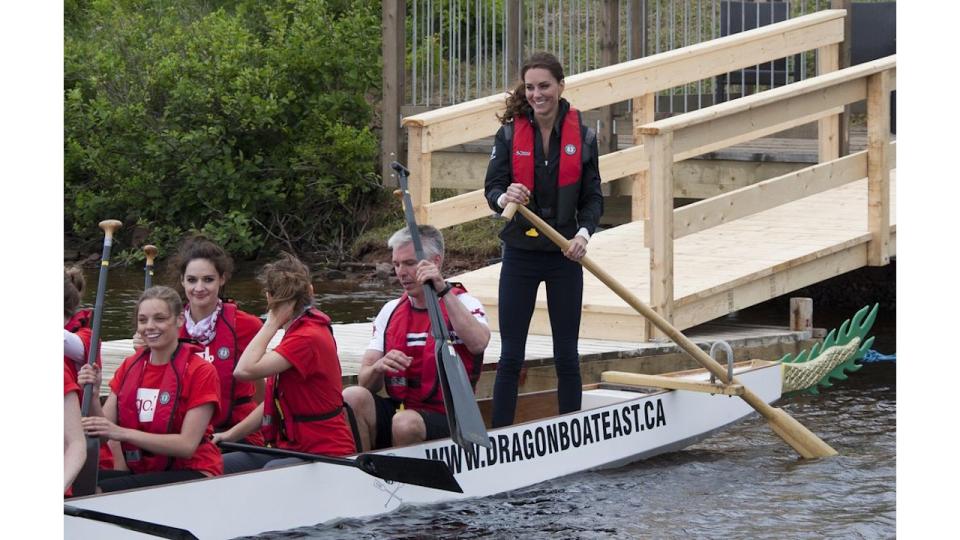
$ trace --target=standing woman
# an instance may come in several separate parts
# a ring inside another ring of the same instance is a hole
[[[268,313],[266,322],[244,351],[233,376],[241,380],[252,380],[268,377],[265,401],[243,421],[224,433],[217,434],[215,440],[235,441],[261,426],[268,443],[282,449],[338,456],[354,453],[356,444],[344,412],[342,396],[342,373],[329,317],[313,306],[314,293],[309,270],[306,265],[292,255],[284,253],[280,259],[264,266],[258,278],[266,296]],[[257,468],[276,458],[247,452],[234,452],[223,455],[227,473]],[[282,339],[273,351],[267,351],[267,345],[281,328],[286,329]]]
[[[564,87],[564,70],[555,56],[541,52],[533,55],[523,64],[520,74],[521,82],[507,98],[501,127],[497,133],[485,180],[485,194],[490,208],[499,213],[511,202],[527,206],[572,242],[564,253],[519,214],[506,224],[500,235],[503,246],[498,309],[502,348],[494,386],[492,427],[510,426],[514,421],[519,376],[525,356],[525,345],[540,283],[545,281],[558,385],[559,413],[580,410],[582,392],[577,345],[582,301],[583,273],[578,261],[585,255],[588,241],[598,226],[603,207],[595,131],[583,125],[578,111],[561,97]]]
[[[233,269],[232,259],[219,245],[200,235],[186,239],[170,263],[171,269],[175,271],[186,298],[185,321],[179,337],[194,339],[203,349],[201,355],[216,368],[220,382],[220,411],[213,421],[216,432],[228,429],[248,416],[264,398],[264,382],[262,378],[250,381],[238,380],[232,375],[241,355],[263,324],[258,317],[240,310],[234,302],[221,296]],[[250,444],[263,445],[263,435],[255,430],[244,440]]]
[[[101,470],[98,488],[105,492],[195,479],[223,474],[223,462],[219,451],[210,440],[213,430],[211,422],[220,407],[219,384],[215,368],[198,355],[199,346],[179,341],[180,329],[184,323],[180,297],[174,289],[162,286],[148,288],[141,296],[136,307],[136,327],[146,346],[123,361],[110,383],[111,394],[101,408],[98,397],[99,371],[85,364],[79,374],[79,384],[93,383],[94,395],[89,416],[81,420],[86,435],[120,442],[122,449],[120,470]]]

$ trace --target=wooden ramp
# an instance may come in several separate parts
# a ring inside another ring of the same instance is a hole
[[[829,278],[867,265],[867,243],[870,238],[867,211],[867,183],[864,179],[677,239],[674,243],[674,324],[682,330]],[[649,250],[644,247],[644,221],[637,221],[599,232],[591,239],[588,252],[591,258],[642,299],[650,298],[649,267]],[[644,319],[585,270],[583,310],[580,336],[596,339],[627,340],[647,340]],[[486,306],[492,328],[497,329],[498,284],[500,264],[455,276]],[[540,287],[531,334],[550,335],[544,287]],[[890,255],[896,254],[895,169],[890,180]]]

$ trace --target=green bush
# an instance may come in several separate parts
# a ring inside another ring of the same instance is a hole
[[[100,241],[96,223],[107,217],[121,219],[127,226],[120,234],[131,234],[133,223],[150,231],[146,240],[168,250],[154,236],[173,242],[177,231],[201,230],[222,241],[235,257],[248,257],[280,248],[338,256],[343,239],[362,230],[363,209],[379,196],[379,140],[371,128],[380,82],[379,4],[360,0],[333,2],[310,0],[270,2],[153,1],[147,0],[73,2],[65,3],[65,227],[83,240]]]

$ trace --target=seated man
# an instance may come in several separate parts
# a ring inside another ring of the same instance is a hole
[[[456,351],[462,361],[472,384],[476,385],[482,365],[482,354],[491,338],[482,304],[460,285],[445,282],[440,271],[444,253],[443,236],[434,226],[418,226],[426,260],[418,261],[409,231],[406,227],[393,234],[388,242],[395,272],[405,292],[401,297],[385,304],[375,320],[373,337],[363,357],[358,379],[359,385],[346,388],[343,393],[344,400],[353,409],[363,450],[410,444],[450,436],[435,360],[435,345],[425,302],[424,283],[432,281],[440,299],[439,304]],[[376,395],[385,385],[388,398]]]

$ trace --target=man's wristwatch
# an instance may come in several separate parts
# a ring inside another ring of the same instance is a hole
[[[438,291],[437,292],[437,297],[440,298],[444,297],[447,293],[449,293],[452,288],[452,284],[449,282],[445,282],[445,286],[442,290]]]

